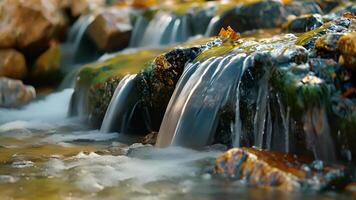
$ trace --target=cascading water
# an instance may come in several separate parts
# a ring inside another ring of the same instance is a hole
[[[171,144],[176,145],[183,145],[196,147],[200,147],[212,142],[219,120],[218,113],[223,106],[225,106],[232,96],[233,91],[241,74],[244,55],[238,55],[236,56],[231,55],[224,57],[213,58],[202,62],[192,63],[188,65],[179,82],[167,108],[165,116],[162,123],[156,145],[162,147],[167,146]]]
[[[294,153],[299,151],[294,144],[302,131],[307,142],[311,143],[306,148],[313,151],[316,158],[332,161],[335,157],[325,112],[313,112],[306,114],[301,121],[292,117],[290,106],[283,101],[279,92],[274,90],[270,83],[274,69],[282,66],[286,58],[290,59],[295,52],[277,51],[270,53],[268,48],[284,48],[279,40],[254,47],[263,52],[256,52],[249,55],[241,51],[244,47],[237,47],[230,53],[217,57],[195,61],[187,64],[168,105],[160,128],[156,146],[161,147],[172,145],[180,145],[192,147],[201,147],[223,141],[222,142],[235,147],[244,146],[255,146],[255,147]],[[296,129],[296,120],[305,125],[303,130]],[[229,129],[221,132],[221,123],[225,124],[224,129]],[[231,112],[233,117],[223,115]],[[226,124],[231,124],[230,128],[226,128]],[[293,37],[288,36],[293,42]],[[228,142],[225,141],[228,136]]]
[[[134,30],[133,37],[130,43],[133,47],[137,46],[144,47],[153,47],[165,44],[170,44],[172,43],[186,41],[189,35],[189,31],[187,25],[187,16],[176,16],[170,13],[166,12],[158,12],[154,17],[148,24],[142,37],[142,32],[140,32],[140,38],[137,37],[137,33],[142,30],[142,24],[145,24],[145,20],[142,17],[137,20]]]
[[[152,19],[150,19],[144,14],[137,17],[130,41],[130,47],[154,47],[169,44],[187,41],[191,36],[202,35],[205,33],[210,33],[206,36],[216,35],[216,30],[218,25],[214,26],[214,31],[212,31],[212,24],[216,24],[212,20],[220,19],[220,17],[214,17],[219,8],[224,6],[229,9],[229,6],[211,2],[202,7],[195,7],[193,6],[183,14],[166,11],[162,11],[155,13]]]
[[[101,55],[97,51],[94,45],[86,36],[86,32],[88,27],[94,19],[94,17],[90,15],[82,15],[72,26],[68,32],[67,38],[65,42],[59,45],[62,53],[61,58],[61,71],[67,75],[60,85],[60,89],[69,88],[73,88],[75,84],[75,80],[79,67],[83,64],[97,59]]]
[[[120,82],[115,91],[108,108],[105,115],[100,131],[103,132],[107,132],[118,131],[122,133],[125,133],[130,120],[132,117],[132,113],[137,102],[137,92],[133,92],[135,89],[135,84],[134,80],[137,75],[126,75]]]
[[[93,52],[93,48],[89,49],[88,50],[88,45],[84,48],[81,47],[81,45],[87,45],[88,41],[84,41],[85,39],[85,34],[88,27],[92,22],[94,19],[94,17],[90,15],[83,15],[73,24],[68,33],[67,39],[66,42],[61,44],[61,48],[63,53],[61,62],[65,72],[68,72],[72,70],[74,64],[82,64],[84,59],[85,60],[91,60],[96,59],[91,56]],[[92,51],[91,53],[88,52]]]

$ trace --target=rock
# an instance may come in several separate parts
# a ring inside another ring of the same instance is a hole
[[[356,183],[354,182],[355,183],[351,183],[347,185],[345,189],[346,191],[346,192],[350,193],[353,197],[356,197]]]
[[[296,44],[303,46],[307,49],[311,49],[315,48],[315,46],[316,40],[325,35],[331,33],[343,33],[348,31],[350,26],[354,20],[353,19],[343,18],[338,18],[334,20],[326,23],[318,28],[315,29],[305,33],[299,36],[297,42],[296,40]]]
[[[285,21],[286,23],[287,13],[282,3],[278,1],[268,0],[270,1],[259,1],[254,3],[243,5],[241,7],[232,10],[223,16],[222,17],[222,22],[218,28],[231,26],[235,30],[239,32],[243,32],[249,30],[265,28],[271,28],[281,26]]]
[[[34,87],[25,85],[19,80],[10,79],[6,78],[0,78],[0,107],[17,107],[23,105],[27,103],[36,97],[36,93]]]
[[[164,54],[157,56],[148,70],[142,71],[136,76],[138,80],[141,94],[140,95],[140,106],[149,113],[150,122],[151,122],[150,126],[154,131],[158,131],[166,108],[172,95],[179,78],[183,72],[186,63],[194,59],[200,53],[202,49],[198,47],[193,47],[191,48],[178,48],[170,51]]]
[[[311,160],[307,158],[299,157],[288,154],[263,150],[259,150],[251,148],[235,148],[226,152],[216,159],[215,172],[226,177],[241,180],[249,185],[268,188],[270,187],[277,188],[284,191],[292,191],[301,190],[304,188],[310,188],[318,190],[328,187],[337,181],[345,178],[344,168],[342,167],[332,168],[324,165],[322,161],[317,161],[311,162]],[[335,187],[344,187],[347,180],[345,179],[345,182],[340,181],[341,185],[335,185]]]
[[[10,78],[19,79],[24,79],[27,73],[26,62],[24,56],[19,52],[13,49],[1,49],[0,52],[0,77],[4,76]]]
[[[66,25],[66,21],[61,11],[54,0],[30,0],[26,1],[16,0],[5,0],[0,3],[0,48],[13,47],[26,51],[30,55],[36,56],[48,48],[49,42],[50,40],[59,38],[60,35]]]
[[[287,26],[288,31],[295,32],[305,32],[313,30],[323,25],[323,21],[322,20],[321,15],[315,14],[313,15],[303,15],[296,18],[289,22]]]
[[[146,68],[148,63],[154,59],[158,55],[164,52],[165,49],[156,49],[154,50],[143,50],[126,54],[119,54],[111,58],[81,67],[76,79],[77,80],[75,92],[72,99],[72,108],[70,113],[73,115],[78,115],[85,118],[89,118],[92,123],[96,125],[100,125],[117,85],[124,76],[128,74],[135,74]]]
[[[315,42],[315,47],[318,49],[334,52],[336,52],[338,49],[337,43],[339,40],[344,34],[342,33],[330,33],[318,38]]]
[[[121,10],[111,8],[113,9],[108,9],[99,14],[88,28],[88,32],[91,38],[95,43],[100,50],[107,51],[124,48],[128,45],[132,28],[129,16]]]
[[[341,54],[339,62],[344,66],[349,69],[353,71],[356,71],[356,32],[352,32],[345,35],[340,38],[337,43],[340,54]]]
[[[158,133],[159,132],[153,132],[149,134],[144,137],[141,142],[143,144],[148,144],[155,145],[157,139]]]
[[[62,9],[66,9],[69,10],[72,17],[78,17],[83,14],[89,10],[89,5],[88,0],[58,0],[58,2],[62,8]]]
[[[313,0],[311,1],[291,1],[284,6],[288,15],[297,16],[309,14],[322,14],[323,12],[318,3]]]
[[[157,4],[157,1],[155,0],[133,0],[131,4],[133,7],[138,8],[147,8],[153,6]]]
[[[59,80],[60,74],[60,68],[61,52],[59,47],[57,44],[53,43],[49,49],[36,59],[36,60],[32,68],[31,75],[31,80],[36,83],[40,82],[46,84],[51,83],[55,83]]]

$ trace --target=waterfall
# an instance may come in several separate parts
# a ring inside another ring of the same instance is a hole
[[[193,147],[202,147],[212,142],[218,124],[219,118],[218,114],[222,107],[229,102],[233,95],[233,91],[236,87],[237,83],[242,72],[242,66],[245,55],[243,54],[234,55],[230,55],[223,57],[212,58],[202,62],[190,63],[186,68],[181,78],[177,84],[175,91],[169,103],[162,123],[160,129],[156,145],[160,147],[164,147],[171,144],[176,145],[181,145]]]
[[[100,130],[102,132],[109,132],[118,131],[124,133],[127,131],[127,127],[132,116],[133,111],[137,102],[137,92],[134,92],[135,88],[135,84],[134,80],[137,74],[133,75],[126,75],[120,82],[116,88],[107,110]]]
[[[169,40],[168,38],[164,38],[165,35],[167,35],[167,31],[171,31],[176,17],[169,13],[165,12],[158,12],[154,17],[149,23],[144,33],[143,34],[142,38],[139,43],[139,46],[157,46],[161,45],[164,40]]]
[[[329,123],[327,117],[325,108],[313,107],[305,112],[303,119],[304,129],[306,136],[308,148],[312,150],[316,159],[322,159],[331,162],[335,162],[336,158],[334,147],[330,132]]]
[[[94,60],[98,57],[95,46],[86,36],[86,31],[88,27],[94,19],[94,17],[90,15],[82,15],[72,26],[69,30],[66,41],[60,45],[62,51],[61,62],[61,66],[63,71],[67,73],[71,72],[75,66],[79,66],[84,63],[90,61]]]

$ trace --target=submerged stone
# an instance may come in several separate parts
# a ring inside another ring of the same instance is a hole
[[[285,191],[296,191],[308,188],[312,188],[315,190],[320,190],[328,187],[343,188],[348,182],[348,178],[347,178],[343,167],[332,168],[328,166],[325,168],[319,160],[319,165],[309,159],[304,157],[298,157],[293,155],[277,152],[253,149],[254,148],[235,148],[226,152],[216,159],[215,172],[220,175],[236,180],[240,180],[248,185],[269,188],[276,188]]]

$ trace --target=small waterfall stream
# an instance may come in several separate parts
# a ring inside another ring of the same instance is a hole
[[[129,120],[131,119],[132,112],[134,109],[136,103],[135,99],[137,99],[136,93],[132,91],[135,90],[135,84],[134,80],[137,75],[126,75],[120,82],[115,90],[114,94],[112,98],[106,113],[100,130],[102,132],[107,132],[118,131],[122,133],[125,133],[129,124]]]
[[[201,147],[212,142],[213,137],[217,127],[219,118],[218,113],[223,106],[225,106],[232,96],[234,89],[241,75],[243,62],[245,55],[240,55],[236,56],[230,55],[224,57],[212,58],[200,63],[190,63],[177,85],[176,89],[167,108],[165,116],[162,123],[157,141],[157,146],[162,147],[167,146],[171,144],[176,145],[181,145],[195,147]]]

